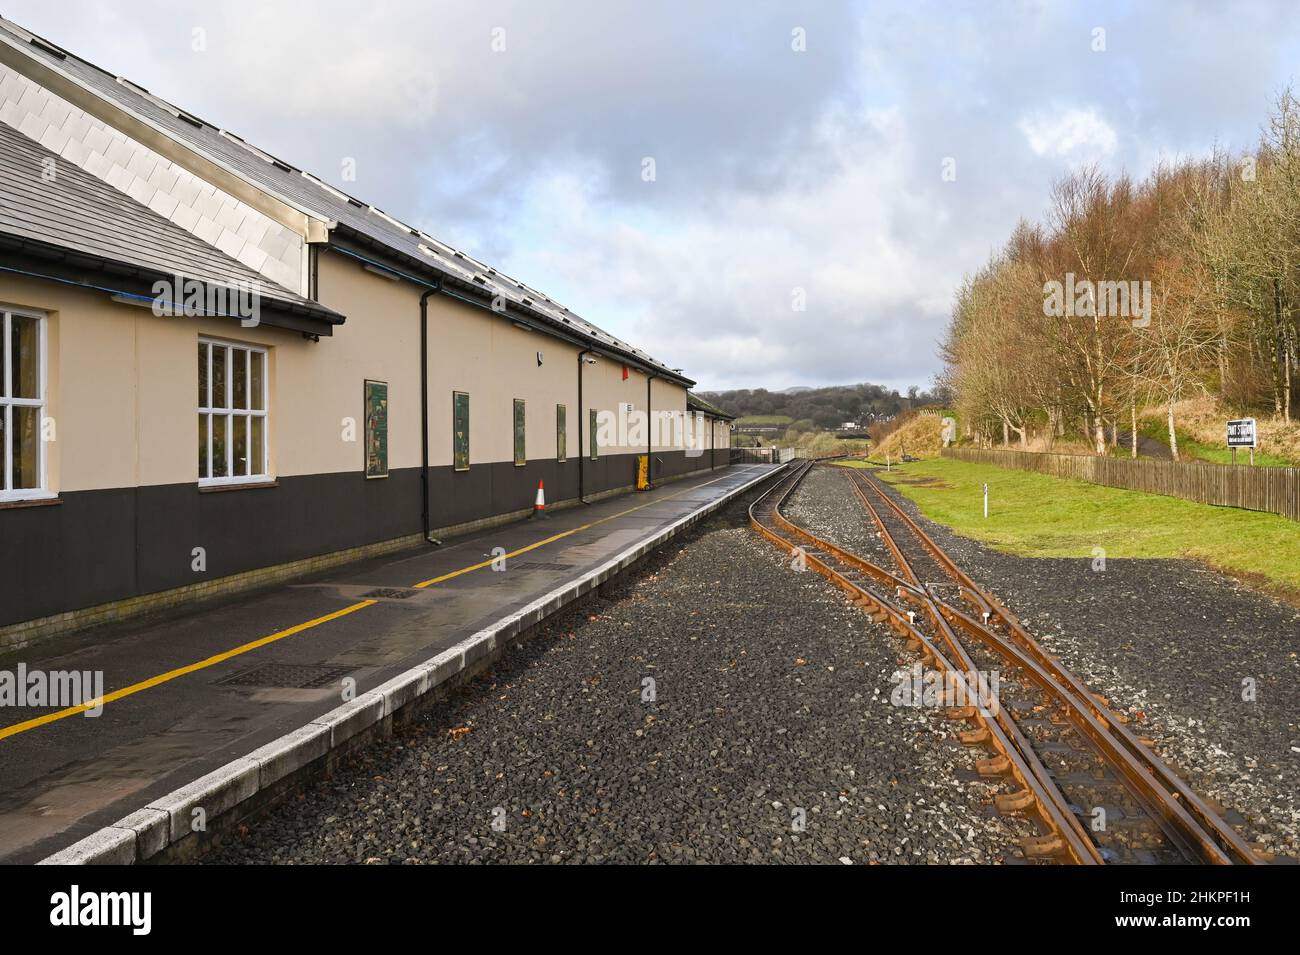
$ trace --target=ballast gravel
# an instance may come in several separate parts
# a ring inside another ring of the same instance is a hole
[[[1028,558],[1001,553],[925,519],[914,504],[893,490],[889,492],[963,569],[1016,613],[1042,644],[1115,709],[1129,715],[1131,727],[1154,742],[1157,753],[1249,840],[1284,862],[1300,859],[1300,611],[1237,580],[1191,560],[1106,558],[1102,553],[1080,558]],[[820,467],[811,474],[799,496],[839,515],[843,546],[854,547],[851,511],[861,506],[845,495],[831,493],[838,475]],[[810,494],[819,485],[826,493]]]
[[[956,727],[937,710],[894,706],[890,699],[901,658],[895,640],[815,572],[794,570],[791,559],[748,528],[744,502],[732,506],[640,565],[609,592],[552,619],[531,641],[508,651],[495,670],[440,702],[397,736],[360,750],[331,777],[312,784],[206,857],[213,863],[541,863],[587,862],[986,863],[1017,858],[1016,839],[1031,832],[1024,821],[998,816],[989,805],[995,789],[972,771],[975,754],[955,742]]]

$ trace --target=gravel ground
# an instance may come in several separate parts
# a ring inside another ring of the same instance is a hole
[[[511,650],[494,672],[454,694],[401,735],[362,750],[332,778],[318,782],[207,857],[216,863],[413,862],[731,862],[904,863],[993,862],[1019,856],[1012,846],[1027,824],[997,816],[988,805],[995,789],[972,773],[974,753],[954,742],[955,727],[933,710],[894,707],[888,700],[900,659],[892,634],[866,617],[818,574],[791,570],[789,559],[748,529],[743,505],[737,504],[647,561],[611,595],[555,617],[528,645]],[[646,678],[654,679],[655,701],[643,702]],[[803,833],[794,830],[797,815],[807,819]]]
[[[923,518],[914,504],[895,494],[904,507],[967,572],[1010,607],[1051,652],[1117,709],[1131,715],[1134,728],[1155,741],[1157,752],[1201,795],[1216,804],[1231,823],[1243,823],[1247,838],[1278,854],[1278,861],[1300,860],[1300,612],[1229,577],[1188,560],[1110,559],[1102,572],[1092,570],[1093,558],[1056,559],[1026,558],[1000,553]],[[810,475],[824,492],[838,474]],[[1254,680],[1254,700],[1242,700],[1246,680]],[[855,546],[849,535],[858,531],[845,530],[844,546]]]

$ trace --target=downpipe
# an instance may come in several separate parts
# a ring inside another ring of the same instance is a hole
[[[429,449],[428,412],[429,392],[428,369],[428,323],[427,302],[429,297],[441,291],[441,282],[422,294],[420,301],[420,369],[421,391],[421,466],[422,522],[423,538],[428,543],[438,546],[442,546],[442,541],[432,536],[431,529],[429,478]]]
[[[591,505],[585,499],[584,485],[586,453],[584,449],[584,436],[587,431],[587,418],[584,414],[583,397],[583,370],[586,355],[593,353],[593,349],[584,349],[577,355],[577,410],[579,441],[579,458],[578,463],[579,477],[578,498],[579,502],[585,505]]]

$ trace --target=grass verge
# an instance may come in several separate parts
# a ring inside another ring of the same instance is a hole
[[[1095,547],[1103,548],[1108,558],[1192,558],[1237,576],[1293,603],[1300,603],[1300,524],[1277,515],[1209,505],[1038,474],[939,458],[899,466],[891,473],[878,472],[921,508],[927,517],[1003,551],[1024,556],[1057,557],[1091,557]],[[989,518],[982,516],[982,484],[989,483]]]

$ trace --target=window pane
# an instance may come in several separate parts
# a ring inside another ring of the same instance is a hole
[[[520,399],[514,399],[514,465],[519,466],[526,464],[525,423],[525,402]]]
[[[454,419],[453,423],[454,433],[454,469],[459,470],[465,470],[470,467],[469,450],[469,395],[464,393],[454,393]]]
[[[244,416],[240,415],[233,418],[234,433],[233,440],[232,476],[245,476],[249,473],[247,469],[248,461],[248,419]]]
[[[567,409],[565,405],[561,404],[557,406],[557,460],[560,462],[565,462],[567,458],[567,425],[566,421],[567,413]]]
[[[226,408],[226,387],[227,377],[226,358],[228,349],[217,345],[213,350],[212,391],[212,407],[219,408]]]
[[[4,313],[0,311],[0,397],[7,396],[4,371],[7,361],[8,337],[5,321],[6,317]],[[0,456],[2,456],[4,444],[0,443]],[[0,470],[3,469],[2,457],[0,457]],[[0,420],[0,429],[3,429],[3,420]],[[3,482],[0,480],[0,488],[3,488]],[[0,410],[1,419],[4,411]]]
[[[201,413],[198,416],[198,477],[202,479],[209,476],[208,467],[208,439],[209,415]]]
[[[367,478],[382,478],[388,475],[388,459],[389,438],[388,426],[389,390],[387,382],[368,380],[363,380],[363,411],[365,420],[364,449],[364,473]]]
[[[250,449],[251,465],[250,473],[259,475],[266,474],[265,453],[265,419],[261,417],[253,417],[251,420],[252,436]]]
[[[265,356],[259,352],[253,352],[251,357],[250,395],[251,399],[250,407],[254,410],[265,410],[264,404],[265,392],[263,367]]]
[[[33,318],[17,315],[10,315],[11,329],[9,354],[12,365],[12,397],[39,399],[39,354],[38,321]]]
[[[40,487],[39,472],[39,409],[28,407],[13,407],[12,412],[13,417],[12,472],[12,488],[16,490],[21,489],[34,489]]]
[[[233,399],[231,408],[247,410],[248,406],[247,374],[248,352],[234,348],[231,353],[232,367]]]
[[[228,416],[213,416],[212,459],[212,477],[227,477],[227,471],[226,450],[227,446]]]
[[[198,348],[198,407],[208,407],[208,378],[209,344],[200,342]]]

